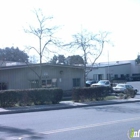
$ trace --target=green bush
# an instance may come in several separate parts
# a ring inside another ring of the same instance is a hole
[[[92,99],[99,100],[103,100],[104,98],[104,97],[108,96],[111,91],[112,93],[112,88],[110,87],[106,87],[100,86],[98,87],[90,87],[78,88],[74,88],[72,92],[72,100],[74,101],[78,101],[76,102],[81,101],[83,101],[87,99],[90,100],[94,100]]]
[[[16,90],[6,90],[0,91],[0,106],[3,107],[11,107],[16,105],[17,104],[21,106],[34,105],[41,105],[51,103],[55,104],[62,100],[63,92],[63,90],[58,88],[48,88],[50,89],[43,88],[40,88],[36,89],[32,89]]]

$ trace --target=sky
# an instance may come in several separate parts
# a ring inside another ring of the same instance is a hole
[[[25,33],[24,29],[28,28],[28,25],[36,26],[36,22],[35,18],[32,12],[33,9],[41,8],[45,16],[53,16],[53,23],[62,27],[58,33],[63,40],[68,41],[70,40],[72,35],[81,32],[81,28],[86,29],[95,34],[100,31],[104,31],[111,32],[109,38],[114,45],[105,44],[105,47],[101,57],[99,58],[97,62],[101,62],[110,61],[133,60],[137,57],[138,53],[140,53],[139,46],[140,48],[140,17],[139,19],[140,11],[140,0],[11,0],[4,0],[0,2],[0,16],[1,20],[0,27],[0,44],[1,48],[10,47],[12,46],[17,47],[24,51],[27,46],[33,46],[37,47],[38,43],[38,39],[30,35]],[[66,52],[63,54],[68,55],[77,55],[75,51],[71,53]],[[30,51],[28,55],[36,55],[34,51]]]

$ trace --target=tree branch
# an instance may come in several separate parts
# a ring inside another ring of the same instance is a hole
[[[104,41],[102,41],[101,48],[101,50],[99,54],[94,60],[92,64],[92,67],[98,58],[99,58],[103,51],[104,45]]]
[[[41,55],[43,53],[45,48],[51,41],[51,39],[49,40],[45,43],[41,52]]]
[[[40,56],[40,54],[36,48],[34,47],[30,47],[29,50],[34,49]]]

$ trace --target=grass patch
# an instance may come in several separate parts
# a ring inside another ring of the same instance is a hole
[[[106,100],[112,100],[117,99],[116,96],[107,96],[103,99]]]
[[[98,100],[92,99],[93,100],[87,99],[79,100],[80,103],[84,103],[93,102],[103,101],[110,100],[119,99],[115,96],[106,96],[104,99],[100,100],[96,101]]]

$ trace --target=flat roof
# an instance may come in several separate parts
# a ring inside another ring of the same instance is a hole
[[[22,65],[16,65],[8,66],[4,66],[0,67],[0,70],[13,69],[23,68],[34,67],[39,67],[40,66],[39,62],[38,64],[28,64],[24,65],[26,64]],[[57,67],[71,68],[75,68],[82,69],[85,67],[82,66],[77,66],[71,65],[59,64],[55,64],[45,63],[40,64],[43,66]]]
[[[116,66],[125,65],[132,64],[130,63],[126,63],[116,64],[112,64],[108,63],[110,64],[103,64],[91,66],[87,66],[87,68],[98,68],[111,67]]]

